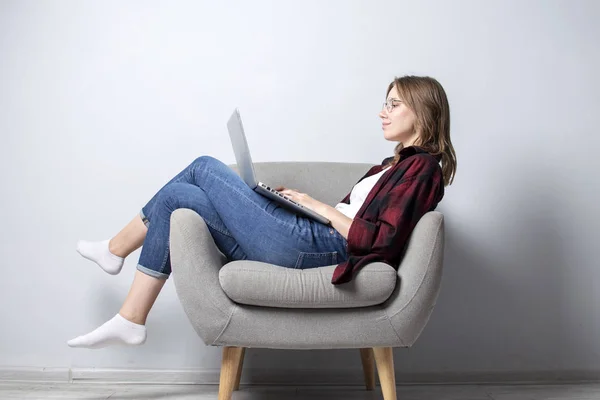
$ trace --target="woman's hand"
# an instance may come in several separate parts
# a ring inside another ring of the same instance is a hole
[[[287,197],[296,202],[313,211],[318,212],[318,208],[322,203],[314,199],[308,195],[304,193],[299,192],[295,189],[290,189],[280,186],[275,189]]]
[[[316,200],[304,193],[300,193],[295,189],[287,189],[282,186],[280,186],[274,189],[294,201],[316,212],[326,218],[330,220],[330,225],[342,235],[347,240],[349,234],[349,230],[353,220],[345,215],[335,208]]]

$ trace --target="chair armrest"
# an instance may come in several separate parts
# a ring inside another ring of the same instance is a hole
[[[176,292],[187,315],[193,327],[206,345],[212,345],[228,322],[236,306],[227,296],[221,287],[219,280],[219,270],[227,261],[226,257],[219,251],[205,222],[200,215],[193,210],[182,208],[174,211],[171,216],[170,225],[170,254],[172,271]]]

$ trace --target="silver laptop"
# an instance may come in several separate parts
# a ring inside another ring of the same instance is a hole
[[[298,203],[267,185],[261,182],[256,181],[255,173],[243,127],[239,110],[236,108],[228,121],[227,126],[235,155],[240,176],[249,187],[258,193],[279,203],[283,206],[297,213],[313,219],[324,224],[330,224],[330,220],[308,208]]]

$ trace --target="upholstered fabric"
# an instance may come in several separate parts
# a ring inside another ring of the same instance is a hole
[[[341,308],[362,307],[379,304],[386,300],[391,294],[396,285],[397,271],[385,263],[372,263],[358,274],[351,284],[338,288],[331,284],[331,278],[336,265],[302,270],[281,267],[261,262],[243,260],[230,262],[220,269],[219,276],[220,283],[227,296],[237,303],[270,307],[299,308]]]

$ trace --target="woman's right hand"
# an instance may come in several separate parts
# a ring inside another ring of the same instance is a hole
[[[290,189],[283,186],[277,186],[279,187],[275,187],[274,189],[279,192],[286,190],[291,190],[297,192],[299,191],[296,189]]]

